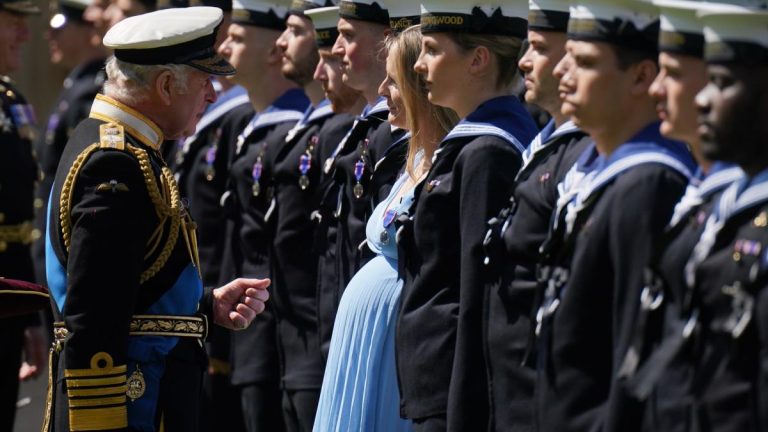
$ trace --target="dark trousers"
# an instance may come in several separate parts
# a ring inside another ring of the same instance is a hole
[[[287,432],[311,432],[312,430],[319,401],[320,389],[298,390],[283,390],[282,405],[285,424]]]
[[[445,416],[434,416],[432,417],[422,418],[413,420],[413,426],[414,432],[445,432],[447,429],[447,422]]]
[[[235,432],[244,432],[246,431],[241,410],[240,395],[239,389],[231,384],[229,374],[214,374],[206,373],[204,377],[203,386],[203,405],[201,411],[201,431],[206,432],[228,431]]]
[[[0,319],[0,343],[2,347],[0,351],[0,431],[12,431],[16,412],[16,404],[18,395],[19,381],[18,375],[21,362],[21,354],[23,343],[24,321],[17,318]]]
[[[280,432],[285,431],[280,404],[280,391],[278,383],[257,383],[240,386],[240,396],[243,418],[247,432],[261,432],[270,431]]]

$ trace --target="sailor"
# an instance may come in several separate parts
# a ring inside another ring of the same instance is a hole
[[[327,358],[332,330],[340,293],[336,264],[336,251],[334,247],[337,229],[336,220],[333,215],[336,208],[333,201],[337,194],[334,177],[323,172],[323,163],[328,159],[352,126],[357,114],[361,112],[366,104],[365,99],[360,91],[353,89],[343,83],[342,57],[332,53],[332,48],[338,36],[337,24],[339,19],[338,6],[313,9],[305,11],[305,16],[309,17],[313,23],[319,58],[314,77],[321,85],[331,108],[337,114],[332,118],[327,120],[323,128],[318,134],[318,143],[316,159],[320,164],[320,172],[317,180],[316,191],[317,197],[311,215],[311,219],[315,225],[313,229],[314,238],[313,249],[318,260],[317,267],[317,284],[318,288],[317,303],[318,334],[320,341],[320,349],[324,362]]]
[[[636,366],[624,370],[631,390],[641,401],[649,398],[643,425],[644,430],[682,430],[691,419],[692,399],[689,391],[691,376],[686,357],[692,354],[691,345],[683,345],[683,328],[688,318],[686,293],[687,289],[683,269],[701,233],[706,217],[720,193],[744,174],[738,166],[708,159],[703,153],[704,149],[699,134],[695,96],[707,83],[706,64],[703,58],[704,46],[703,24],[695,14],[709,5],[696,2],[673,0],[661,0],[654,3],[660,10],[661,28],[659,36],[659,61],[660,71],[650,89],[651,94],[656,100],[663,135],[686,142],[690,147],[699,167],[690,182],[683,197],[676,206],[658,249],[653,255],[645,274],[644,288],[640,296],[640,310],[634,324],[630,348],[625,356],[639,359]]]
[[[320,306],[327,309],[319,313],[324,318],[321,330],[322,346],[330,344],[330,335],[339,299],[353,275],[374,255],[365,245],[365,222],[375,205],[387,195],[405,161],[406,146],[399,140],[405,132],[401,129],[391,127],[386,121],[388,114],[386,100],[378,95],[378,87],[385,77],[385,56],[381,50],[384,39],[391,32],[389,16],[383,3],[375,0],[342,0],[339,4],[338,36],[332,48],[332,54],[342,57],[343,82],[349,87],[360,92],[367,103],[352,127],[332,152],[323,162],[323,174],[334,177],[335,187],[326,191],[320,211],[324,219],[321,229],[335,230],[335,237],[322,232],[317,235],[329,239],[320,252],[323,256],[329,248],[335,259],[321,261],[319,285]],[[388,163],[377,168],[385,157]]]
[[[533,391],[535,380],[535,361],[532,349],[534,299],[538,291],[536,267],[539,249],[546,238],[549,228],[549,222],[557,201],[557,186],[591,140],[562,113],[558,89],[560,79],[554,75],[554,68],[564,55],[570,2],[562,0],[529,0],[527,50],[520,59],[519,66],[525,77],[525,99],[528,104],[535,104],[551,116],[551,120],[529,145],[523,155],[523,165],[516,178],[516,185],[508,205],[490,223],[485,243],[488,277],[486,322],[488,374],[490,380],[493,429],[500,431],[531,430],[534,424]]]
[[[47,272],[55,322],[44,430],[57,431],[100,430],[196,431],[199,417],[188,413],[199,411],[200,385],[206,362],[202,345],[209,321],[231,329],[244,329],[264,308],[269,280],[239,279],[213,290],[202,287],[194,224],[181,201],[175,178],[160,156],[160,145],[165,138],[174,139],[194,133],[195,125],[208,103],[216,102],[210,75],[234,74],[234,68],[214,52],[213,43],[223,13],[214,7],[163,10],[123,20],[105,35],[104,45],[115,50],[107,62],[104,95],[96,95],[88,118],[73,131],[57,171],[49,205],[46,244]]]
[[[18,71],[21,66],[21,47],[30,37],[26,16],[39,13],[39,8],[31,1],[7,1],[0,1],[0,46],[4,47],[0,52],[0,276],[28,281],[35,280],[30,245],[32,241],[34,210],[33,206],[35,182],[38,178],[38,168],[33,153],[32,141],[36,130],[34,111],[8,75]],[[26,379],[36,376],[43,365],[45,348],[42,329],[37,314],[0,318],[0,341],[3,345],[0,355],[0,430],[13,430],[20,377]],[[21,371],[23,350],[29,353],[40,352],[39,356],[29,356],[24,360],[30,364]]]
[[[661,425],[667,430],[758,431],[768,424],[768,413],[765,402],[765,349],[768,339],[766,296],[766,255],[764,246],[768,240],[768,156],[764,144],[768,136],[768,128],[751,120],[764,117],[768,111],[766,73],[768,69],[768,37],[764,30],[768,24],[768,12],[763,9],[729,5],[713,5],[697,10],[704,29],[707,84],[696,97],[702,153],[706,158],[737,164],[745,174],[682,221],[683,231],[664,255],[674,261],[660,263],[661,277],[672,289],[664,290],[662,298],[672,312],[665,314],[663,338],[644,368],[636,376],[656,374],[659,378],[639,382],[645,389],[657,382],[654,403],[660,408],[656,422],[648,426]]]
[[[228,30],[228,36],[218,50],[239,70],[232,80],[246,89],[254,113],[233,142],[228,143],[229,165],[226,191],[222,198],[229,224],[222,267],[222,277],[227,279],[229,274],[259,277],[271,277],[272,241],[274,235],[276,208],[274,176],[277,156],[283,147],[282,139],[302,117],[310,102],[301,88],[282,74],[282,52],[275,43],[286,28],[285,21],[291,1],[247,0],[233,2],[232,22]],[[232,383],[240,389],[242,407],[246,428],[250,432],[261,430],[279,431],[283,429],[284,417],[281,400],[286,374],[285,364],[289,359],[281,355],[273,303],[248,331],[235,333],[232,342]]]
[[[45,126],[45,131],[40,134],[36,143],[36,150],[42,173],[42,178],[37,187],[35,204],[36,210],[36,227],[41,234],[45,230],[47,202],[54,176],[65,145],[74,129],[83,119],[87,118],[94,98],[101,89],[105,79],[104,67],[107,51],[102,44],[101,37],[93,23],[84,19],[84,12],[91,2],[88,0],[59,0],[56,11],[50,20],[47,35],[51,63],[66,70],[68,74],[63,83],[63,88],[54,104]],[[44,240],[39,234],[33,246],[35,257],[37,280],[44,284],[45,279]]]
[[[558,187],[560,192],[551,234],[543,246],[543,272],[547,277],[543,302],[538,312],[538,360],[537,409],[541,431],[562,431],[599,429],[609,431],[634,431],[641,427],[642,404],[627,394],[623,384],[621,359],[627,350],[632,327],[640,306],[639,298],[643,285],[643,271],[657,245],[694,168],[694,162],[684,144],[661,137],[654,101],[647,92],[657,73],[659,19],[657,10],[649,3],[632,0],[613,1],[590,0],[571,7],[566,47],[568,55],[556,68],[563,98],[562,111],[594,139],[594,146],[588,148]]]
[[[292,3],[286,22],[286,29],[277,41],[277,46],[282,52],[282,71],[284,76],[302,87],[312,103],[300,121],[284,136],[275,135],[269,145],[279,149],[275,163],[275,231],[273,239],[272,269],[279,342],[284,364],[283,390],[283,405],[293,407],[293,412],[284,414],[290,430],[311,430],[314,422],[325,363],[320,348],[321,339],[318,330],[317,283],[318,254],[314,244],[317,225],[312,219],[312,212],[317,209],[326,187],[323,180],[322,164],[350,127],[353,117],[348,113],[335,113],[331,101],[325,97],[322,83],[314,78],[320,59],[318,46],[327,46],[333,43],[338,12],[331,2],[297,0]],[[315,20],[321,27],[314,27]]]
[[[523,161],[523,152],[539,130],[519,99],[509,94],[519,76],[516,62],[527,30],[528,2],[523,0],[482,6],[473,0],[422,2],[421,16],[422,50],[414,68],[426,79],[430,103],[454,110],[461,120],[443,139],[435,151],[432,164],[425,179],[415,190],[415,202],[408,213],[413,217],[399,218],[398,261],[404,281],[396,341],[398,377],[401,388],[401,416],[412,419],[416,431],[461,430],[486,430],[490,424],[488,383],[484,371],[486,365],[482,319],[484,295],[483,241],[488,220],[499,213],[511,195],[515,177]]]

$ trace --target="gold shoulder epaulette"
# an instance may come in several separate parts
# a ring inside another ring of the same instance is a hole
[[[99,126],[99,148],[109,148],[119,150],[125,150],[125,136],[124,127],[115,123],[106,123]]]

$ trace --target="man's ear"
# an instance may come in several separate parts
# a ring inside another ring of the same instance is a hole
[[[154,81],[155,85],[155,91],[159,99],[164,105],[169,106],[171,103],[173,92],[172,90],[174,78],[172,72],[165,70],[158,74]]]
[[[649,89],[658,74],[659,69],[657,65],[654,61],[645,59],[633,66],[633,74],[632,93],[634,94],[641,95],[648,94]]]

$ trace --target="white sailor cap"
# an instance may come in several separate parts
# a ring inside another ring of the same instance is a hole
[[[421,9],[421,25],[422,33],[439,32],[461,32],[483,34],[505,35],[525,38],[527,34],[528,0],[492,0],[482,3],[477,0],[422,0]]]
[[[528,25],[528,29],[538,30],[560,32],[566,32],[568,27],[568,22],[570,14],[570,0],[529,0]]]
[[[339,16],[346,19],[352,19],[365,21],[389,26],[389,15],[386,6],[379,0],[340,0],[339,7]]]
[[[719,5],[713,5],[699,12],[699,16],[703,22],[705,42],[704,56],[706,61],[712,63],[735,63],[749,65],[768,65],[768,10],[751,8],[727,4]]]
[[[108,31],[103,39],[104,46],[113,49],[116,58],[125,62],[142,65],[185,64],[207,73],[218,75],[231,75],[235,73],[235,68],[222,57],[218,55],[214,46],[218,28],[224,15],[220,9],[212,7],[190,7],[188,8],[166,9],[127,18],[119,22]]]
[[[325,7],[332,7],[337,5],[337,0],[292,0],[291,4],[289,8],[289,14],[304,15],[304,11]]]
[[[421,8],[418,1],[408,0],[384,0],[387,9],[389,14],[389,26],[395,33],[400,32],[411,26],[419,24],[420,20]]]
[[[49,21],[49,27],[52,29],[59,29],[68,23],[75,22],[84,22],[83,15],[85,10],[94,0],[58,0],[54,6],[54,13]]]
[[[654,0],[653,4],[659,8],[660,16],[659,50],[663,52],[669,52],[691,56],[699,58],[703,57],[704,41],[702,21],[697,17],[697,11],[706,5],[700,2],[685,0]]]
[[[568,32],[569,39],[612,43],[622,47],[639,50],[656,52],[658,48],[658,41],[659,23],[658,10],[650,1],[634,0],[579,0],[578,4],[571,5]]]
[[[315,29],[316,43],[318,47],[332,47],[338,36],[338,32],[337,27],[339,15],[338,10],[338,6],[327,7],[305,10],[304,15],[311,20]]]
[[[233,0],[232,22],[237,24],[257,26],[281,31],[285,29],[285,20],[288,14],[288,10],[291,6],[291,0]]]

